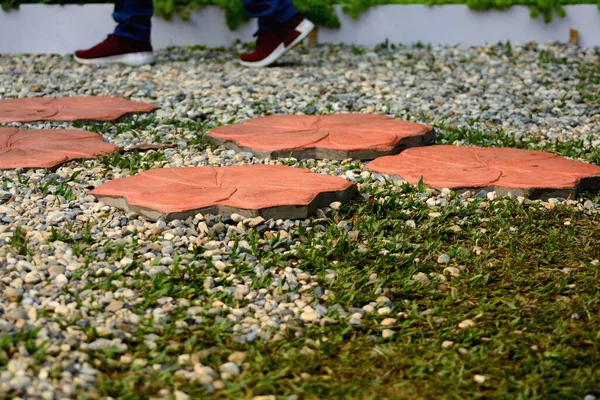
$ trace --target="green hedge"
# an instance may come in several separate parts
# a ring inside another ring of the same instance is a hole
[[[311,20],[319,25],[331,28],[338,28],[341,24],[334,11],[333,4],[341,4],[344,12],[355,18],[363,11],[373,6],[389,4],[423,4],[431,6],[447,4],[466,4],[470,9],[477,10],[505,9],[515,5],[526,6],[530,8],[532,19],[542,15],[545,22],[550,22],[554,13],[563,18],[566,14],[562,6],[572,4],[597,4],[600,10],[600,0],[462,0],[326,0],[293,0],[298,11],[304,14]],[[154,0],[155,12],[168,19],[174,14],[180,14],[184,20],[189,18],[189,11],[197,8],[212,5],[222,8],[226,11],[226,23],[233,31],[247,18],[243,8],[242,0]],[[9,0],[1,0],[4,11],[25,3],[58,4],[74,3],[78,4],[89,3],[111,3],[107,1],[69,1],[35,0],[31,1]]]

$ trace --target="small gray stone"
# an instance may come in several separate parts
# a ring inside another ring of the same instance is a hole
[[[425,284],[429,284],[430,283],[430,279],[427,276],[427,275],[421,272],[417,273],[412,276],[412,280],[417,281],[419,281]]]
[[[23,308],[19,307],[12,310],[7,313],[6,316],[8,320],[14,320],[12,321],[21,320],[26,320],[29,318],[27,313]]]
[[[258,226],[255,229],[258,234],[262,235],[269,230],[269,227],[267,225],[263,224]]]
[[[163,266],[154,266],[150,268],[149,273],[151,275],[156,275],[162,273],[169,275],[170,274],[170,270],[167,267]]]
[[[31,384],[31,379],[24,375],[22,376],[17,376],[11,379],[9,383],[13,390],[20,391],[25,391]]]
[[[214,288],[215,284],[215,282],[214,278],[209,276],[204,280],[203,287],[206,289],[210,289]]]
[[[303,109],[303,113],[307,115],[313,115],[315,114],[317,110],[315,106],[308,106]]]
[[[11,199],[12,198],[12,194],[11,193],[6,191],[0,190],[0,204],[2,204]]]
[[[485,190],[481,190],[475,194],[475,198],[482,199],[486,199],[487,197],[488,192]]]
[[[213,228],[216,233],[223,233],[226,231],[226,227],[224,223],[221,222],[214,224]]]
[[[314,291],[314,296],[317,298],[319,298],[323,296],[324,294],[324,290],[321,286],[317,286]]]
[[[348,311],[354,314],[360,314],[361,316],[365,314],[366,313],[365,309],[361,308],[350,307]]]
[[[48,272],[51,276],[55,276],[64,273],[65,269],[66,268],[61,265],[53,265],[48,268]]]

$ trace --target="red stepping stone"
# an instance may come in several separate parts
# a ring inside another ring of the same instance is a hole
[[[340,114],[323,116],[289,115],[258,117],[239,124],[217,127],[206,134],[205,138],[208,142],[239,151],[249,151],[259,157],[268,158],[286,157],[324,159],[373,159],[380,156],[398,153],[406,148],[425,145],[434,138],[434,130],[430,126],[404,121],[396,120],[382,115],[362,114]]]
[[[145,171],[135,176],[123,178],[108,182],[94,189],[91,193],[99,200],[109,205],[128,211],[132,211],[153,220],[164,217],[168,220],[177,219],[184,219],[197,213],[228,214],[235,212],[248,217],[261,215],[266,218],[306,218],[319,208],[326,206],[335,201],[346,201],[353,198],[357,193],[356,187],[345,179],[314,173],[304,169],[283,166],[263,165],[215,167],[164,168]]]
[[[6,128],[0,128],[0,169],[12,169],[20,167],[27,168],[51,168],[74,159],[94,158],[99,155],[113,152],[117,149],[114,145],[104,142],[101,136],[95,133],[81,130],[54,129],[50,130]]]
[[[422,176],[424,185],[440,189],[447,188],[456,190],[484,188],[490,190],[495,190],[501,194],[528,195],[532,198],[547,197],[567,197],[580,191],[600,188],[600,166],[569,160],[551,153],[507,148],[482,148],[447,146],[441,145],[409,149],[398,155],[379,158],[368,164],[366,168],[379,173],[398,176],[412,184],[417,184]]]
[[[0,100],[0,123],[21,122],[30,122],[43,120],[62,121],[95,120],[100,121],[112,121],[131,113],[149,112],[157,108],[153,105],[119,98],[98,96],[84,97],[41,98],[8,99]]]

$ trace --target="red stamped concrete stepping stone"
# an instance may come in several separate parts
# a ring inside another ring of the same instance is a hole
[[[98,155],[112,153],[117,149],[114,145],[104,142],[101,136],[95,133],[81,130],[51,129],[36,129],[0,128],[0,169],[12,169],[20,167],[27,168],[51,168],[73,159],[94,158]]]
[[[62,121],[92,120],[105,121],[112,121],[131,113],[150,112],[158,107],[150,104],[132,101],[120,98],[96,96],[88,97],[39,98],[11,99],[0,100],[0,123],[19,122],[30,122],[43,120]]]
[[[510,192],[514,195],[528,195],[532,198],[547,197],[566,197],[577,194],[580,190],[600,189],[600,166],[569,160],[551,153],[507,148],[480,148],[440,145],[409,149],[398,155],[378,158],[367,165],[368,169],[380,173],[398,176],[412,184],[417,184],[422,176],[424,185],[437,188],[450,188],[456,190],[478,188],[484,188],[505,194]]]
[[[384,155],[395,154],[406,148],[425,145],[434,138],[433,127],[405,121],[396,120],[382,115],[362,114],[339,114],[323,116],[286,115],[259,117],[244,122],[240,124],[217,127],[206,134],[205,138],[208,142],[239,151],[249,151],[259,157],[272,158],[291,156],[300,159],[305,158],[326,159],[372,159]]]
[[[184,219],[197,213],[228,214],[235,212],[248,217],[261,215],[266,218],[306,218],[319,208],[326,206],[335,201],[348,201],[358,194],[355,185],[345,179],[314,173],[304,169],[290,167],[269,165],[250,165],[246,166],[214,167],[163,168],[143,172],[138,175],[110,181],[94,189],[91,193],[99,200],[109,205],[122,209],[134,212],[154,220],[164,216],[167,220]]]

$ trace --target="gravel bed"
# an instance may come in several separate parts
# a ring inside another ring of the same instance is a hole
[[[0,373],[0,394],[49,399],[72,398],[94,390],[98,370],[90,362],[89,351],[110,351],[119,363],[144,367],[148,361],[130,354],[126,343],[144,323],[159,326],[176,318],[176,330],[199,326],[207,319],[223,318],[235,321],[232,330],[236,341],[279,340],[288,329],[300,333],[303,325],[342,323],[358,326],[364,313],[376,313],[384,326],[391,322],[389,301],[382,292],[368,306],[337,309],[337,321],[325,315],[330,311],[314,302],[329,295],[314,276],[289,264],[265,269],[251,253],[253,244],[268,250],[272,239],[278,235],[283,245],[273,252],[294,252],[294,233],[301,224],[322,232],[328,208],[305,221],[246,219],[236,214],[222,218],[201,214],[183,221],[154,222],[110,208],[96,201],[88,191],[108,180],[132,174],[128,167],[93,160],[69,163],[55,170],[1,171],[0,204],[0,316],[0,333],[15,335],[38,328],[32,340],[37,347],[46,342],[44,361],[39,365],[31,349],[23,347],[9,356],[8,367]],[[256,70],[243,69],[235,61],[241,46],[226,50],[196,50],[179,48],[158,52],[158,64],[136,68],[114,66],[98,68],[74,64],[69,56],[0,56],[0,99],[45,96],[102,95],[124,96],[160,106],[154,117],[139,116],[134,119],[150,121],[141,128],[122,132],[115,127],[97,126],[107,141],[125,147],[146,143],[175,143],[179,147],[160,150],[164,156],[153,158],[153,151],[144,155],[148,167],[213,166],[267,163],[297,165],[296,160],[260,160],[250,154],[204,147],[198,140],[200,122],[227,123],[270,113],[374,112],[417,121],[488,130],[497,128],[545,141],[586,139],[600,130],[600,107],[583,99],[582,76],[572,63],[599,64],[598,52],[564,45],[530,45],[525,47],[491,46],[473,48],[453,47],[403,47],[394,49],[323,46],[287,55],[278,67]],[[208,275],[194,300],[161,296],[154,307],[145,307],[136,279],[175,274],[181,268],[202,268]],[[182,353],[173,369],[177,375],[204,384],[209,392],[224,388],[223,381],[239,375],[246,355],[236,353],[217,370],[202,365],[201,360]],[[349,161],[307,160],[302,166],[317,172],[341,176],[359,183],[364,194],[372,186],[383,185],[384,177],[362,170],[362,163]],[[598,211],[598,205],[590,200],[552,199],[541,204],[550,209],[560,200],[590,213]],[[427,191],[422,200],[433,207],[445,206],[449,192]],[[28,255],[16,254],[14,238],[18,230],[27,241]],[[462,195],[465,202],[484,197],[492,202],[496,194],[483,192]],[[72,242],[86,239],[90,245],[82,255]],[[248,231],[258,231],[263,238],[255,244],[246,239]],[[69,127],[64,123],[34,123],[26,127]],[[246,267],[240,268],[230,261],[235,251]],[[157,335],[145,335],[145,343],[151,350]],[[597,147],[600,141],[595,135],[587,145]],[[428,281],[434,277],[420,274],[413,279]],[[221,293],[226,300],[215,300],[213,294]],[[342,220],[337,227],[347,229],[348,223]],[[71,241],[61,235],[65,231],[72,234]],[[333,268],[326,279],[336,279]],[[437,262],[447,264],[447,254]],[[386,329],[383,338],[395,333]]]

